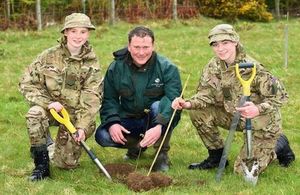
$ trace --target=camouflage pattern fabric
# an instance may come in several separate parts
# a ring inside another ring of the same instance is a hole
[[[235,42],[239,42],[239,36],[237,33],[234,29],[232,25],[226,24],[220,24],[216,26],[209,32],[208,39],[209,39],[209,43],[211,46],[213,42],[216,42],[225,40],[229,40]]]
[[[63,28],[61,29],[61,33],[63,33],[65,29],[72,28],[80,27],[84,28],[88,28],[90,30],[95,30],[95,26],[91,23],[90,18],[86,15],[82,13],[73,13],[67,16],[66,16]]]
[[[19,89],[31,106],[26,116],[28,130],[31,146],[38,146],[46,144],[46,137],[49,133],[49,125],[56,125],[47,108],[49,104],[56,101],[61,103],[69,113],[72,122],[76,128],[84,129],[87,138],[91,136],[95,130],[95,125],[96,115],[100,107],[102,95],[102,82],[99,65],[98,61],[94,52],[87,42],[84,46],[81,53],[76,56],[71,56],[66,47],[66,40],[62,37],[61,44],[45,51],[27,68],[19,83]],[[60,167],[67,168],[77,166],[80,153],[79,145],[74,142],[66,131],[59,127],[58,136],[56,139],[54,159],[60,159],[58,163]]]
[[[270,162],[277,158],[274,150],[278,137],[282,131],[281,116],[279,107],[287,101],[288,97],[285,89],[281,82],[265,69],[263,65],[253,59],[244,53],[240,44],[238,47],[238,54],[235,62],[227,67],[224,62],[215,57],[210,61],[204,69],[196,94],[189,100],[191,102],[193,111],[190,112],[190,117],[200,136],[206,147],[211,150],[222,148],[224,147],[224,143],[219,131],[218,127],[229,129],[232,118],[239,101],[243,94],[242,86],[235,74],[235,64],[243,62],[255,63],[257,66],[257,73],[251,85],[251,101],[259,107],[260,115],[252,119],[253,139],[253,157],[258,160],[260,168],[258,172],[262,172]],[[236,161],[234,167],[235,172],[242,173],[241,161],[246,158],[246,145],[244,144]],[[251,74],[251,69],[243,69],[241,72],[242,77],[247,80]],[[245,129],[245,119],[241,118],[238,128],[241,131]]]

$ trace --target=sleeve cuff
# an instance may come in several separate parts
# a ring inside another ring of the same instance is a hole
[[[154,123],[156,124],[160,124],[166,126],[164,125],[168,125],[166,124],[170,121],[165,118],[160,114],[158,114],[155,119]]]
[[[269,104],[267,103],[262,103],[258,105],[257,106],[260,114],[264,114],[271,110]]]
[[[111,122],[110,122],[106,124],[103,125],[103,129],[104,128],[108,130],[112,125],[117,124],[121,124],[120,121],[113,121]]]

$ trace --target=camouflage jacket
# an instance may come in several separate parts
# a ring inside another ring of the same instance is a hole
[[[70,113],[73,123],[76,128],[88,129],[89,125],[95,122],[95,118],[100,106],[102,96],[101,93],[101,77],[99,64],[95,54],[91,47],[88,43],[84,44],[81,53],[75,56],[71,56],[66,46],[66,41],[62,38],[60,44],[41,53],[33,63],[29,65],[21,79],[19,85],[19,89],[26,99],[31,105],[38,105],[46,109],[49,104],[56,101],[60,102],[66,109]],[[89,134],[93,132],[85,132]]]
[[[241,49],[236,58],[235,62],[227,67],[225,62],[216,57],[212,58],[209,63],[205,66],[197,89],[197,93],[189,100],[191,103],[193,109],[199,109],[205,107],[210,104],[224,107],[226,111],[232,114],[234,113],[239,101],[243,95],[243,88],[235,73],[235,64],[238,63],[247,62],[256,64],[257,73],[250,86],[251,93],[250,100],[259,107],[260,114],[265,114],[277,110],[283,103],[287,101],[288,97],[287,93],[282,83],[263,67],[263,65],[244,53]],[[239,70],[244,81],[251,77],[252,70],[249,68]]]

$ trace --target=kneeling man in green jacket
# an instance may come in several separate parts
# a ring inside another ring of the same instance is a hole
[[[177,67],[166,58],[158,54],[154,50],[154,33],[148,28],[140,26],[130,31],[128,35],[128,47],[124,48],[113,53],[115,59],[110,65],[105,75],[104,84],[104,95],[101,109],[100,110],[101,124],[97,129],[95,136],[97,143],[104,147],[128,148],[125,159],[135,159],[148,147],[153,145],[156,150],[158,149],[170,120],[173,110],[170,105],[174,99],[180,95],[182,88],[180,77]],[[176,113],[169,130],[153,168],[154,171],[167,171],[169,168],[169,159],[167,153],[170,148],[169,143],[172,131],[180,119],[180,113]]]

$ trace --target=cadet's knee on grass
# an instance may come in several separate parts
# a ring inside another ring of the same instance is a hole
[[[273,147],[267,147],[268,145],[261,144],[260,146],[253,146],[253,150],[252,159],[255,159],[258,163],[259,167],[258,172],[260,173],[264,171],[270,163],[276,159],[276,156],[275,151]],[[239,174],[243,174],[243,169],[242,162],[244,162],[246,158],[247,159],[245,146],[243,147],[234,164],[234,172]]]
[[[73,169],[79,166],[79,159],[81,155],[81,146],[73,140],[72,136],[66,131],[59,130],[59,132],[56,139],[53,161],[56,166],[65,169]]]

